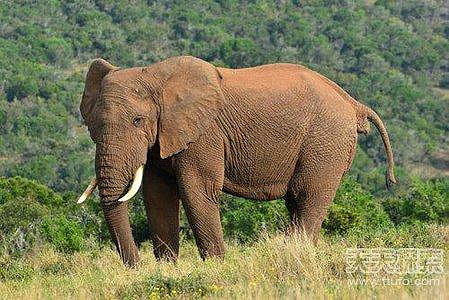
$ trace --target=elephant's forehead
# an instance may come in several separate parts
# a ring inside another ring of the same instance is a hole
[[[126,82],[125,82],[104,81],[102,85],[101,91],[101,95],[103,99],[108,98],[122,98],[126,96],[131,96],[133,93],[133,86]]]
[[[130,80],[126,81],[109,80],[105,80],[102,85],[101,92],[101,100],[109,103],[114,102],[130,104],[133,103],[138,103],[142,97],[141,93],[141,89],[138,84]]]
[[[124,69],[115,71],[110,73],[103,79],[103,83],[115,83],[128,84],[128,85],[136,83],[136,82],[140,76],[141,77],[142,72],[142,68],[131,68],[127,69]]]
[[[102,84],[102,97],[107,97],[132,98],[136,100],[141,98],[143,91],[141,81],[137,76],[132,77],[130,76],[117,76],[113,74],[104,78]]]
[[[143,100],[143,96],[140,91],[141,88],[137,85],[133,85],[125,83],[112,81],[108,81],[103,84],[101,94],[96,106],[96,112],[102,115],[106,118],[111,117],[116,120],[117,115],[125,115],[136,114],[140,112],[150,110],[151,106],[149,102],[141,101]]]

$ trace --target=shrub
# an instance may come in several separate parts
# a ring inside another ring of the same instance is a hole
[[[246,199],[240,198],[225,194],[222,198],[221,205],[221,216],[224,234],[226,237],[236,239],[242,242],[253,240],[258,238],[261,232],[273,232],[284,227],[288,220],[288,216],[284,201],[280,200],[267,202],[255,201],[251,201]]]
[[[99,236],[99,232],[103,229],[95,213],[96,206],[92,204],[86,208],[76,207],[71,193],[64,197],[48,188],[31,180],[18,177],[12,178],[0,178],[0,246],[3,254],[21,255],[37,246],[48,243],[57,250],[64,253],[72,253],[85,248],[85,240],[91,235]]]
[[[55,218],[45,218],[41,226],[43,235],[50,244],[54,246],[56,250],[65,253],[71,253],[82,250],[85,245],[85,238],[84,231],[80,224],[72,220],[67,219],[65,216],[60,216]]]
[[[449,88],[449,74],[444,74],[441,79],[439,85],[442,88]]]
[[[10,201],[1,205],[0,206],[0,240],[1,252],[4,254],[11,254],[15,255],[20,254],[27,250],[31,249],[40,239],[38,228],[40,222],[44,217],[49,215],[49,210],[31,198],[18,197],[14,201]]]
[[[392,197],[386,200],[383,205],[391,220],[396,224],[422,222],[445,223],[449,222],[449,179],[436,179],[425,181],[418,178],[413,178],[411,186],[396,197]]]
[[[150,238],[150,231],[147,219],[146,211],[142,193],[139,193],[129,204],[129,211],[133,237],[138,245]],[[103,214],[101,213],[101,214],[103,218]]]
[[[343,234],[353,231],[365,231],[387,227],[392,225],[387,214],[380,203],[369,193],[362,189],[360,185],[351,178],[347,178],[342,183],[338,190],[335,198],[329,209],[328,215],[323,223],[323,228],[324,232],[330,234],[334,233]]]
[[[47,187],[34,181],[20,177],[14,177],[10,178],[0,178],[0,205],[10,201],[16,200],[18,198],[23,198],[34,199],[34,201],[49,207],[61,207],[63,202],[62,197],[57,193],[53,191]]]

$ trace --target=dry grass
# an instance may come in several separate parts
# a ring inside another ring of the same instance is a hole
[[[177,264],[155,261],[148,243],[141,248],[142,260],[141,266],[136,269],[125,269],[114,251],[109,249],[79,253],[69,256],[62,255],[48,248],[15,262],[16,270],[10,270],[4,274],[16,274],[0,284],[0,299],[35,298],[136,298],[155,299],[171,297],[176,298],[254,298],[258,299],[273,298],[336,298],[340,299],[365,298],[389,298],[394,299],[411,298],[441,299],[449,297],[449,279],[447,273],[434,278],[440,281],[426,286],[414,286],[400,285],[388,286],[352,285],[345,269],[344,253],[350,242],[341,239],[333,240],[323,238],[314,246],[306,240],[287,239],[281,234],[264,238],[250,247],[228,242],[228,251],[224,260],[212,259],[204,262],[199,259],[196,248],[193,243],[188,242],[183,245],[180,259]],[[449,228],[439,226],[432,231],[432,235],[447,241],[449,237]],[[445,271],[449,270],[447,256],[449,247],[445,247]],[[366,278],[359,274],[356,278]]]

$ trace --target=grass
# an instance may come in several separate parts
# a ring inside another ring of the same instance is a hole
[[[382,285],[374,286],[350,283],[354,279],[377,279],[387,276],[383,274],[369,277],[359,273],[352,277],[345,272],[345,252],[347,247],[354,247],[361,243],[366,247],[408,247],[408,239],[417,233],[397,231],[366,240],[362,237],[321,237],[315,245],[301,238],[287,238],[282,234],[266,236],[249,246],[228,242],[227,253],[224,259],[210,259],[204,262],[200,260],[196,247],[193,242],[183,242],[180,258],[176,264],[155,261],[150,244],[146,243],[141,248],[142,263],[138,269],[125,269],[114,250],[108,248],[79,252],[70,255],[58,253],[48,246],[26,256],[1,262],[3,267],[0,271],[0,299],[35,298],[114,298],[137,299],[186,298],[330,298],[346,299],[351,298],[390,298],[399,299],[412,297],[421,298],[444,298],[449,296],[449,278],[447,273],[434,276],[432,284],[426,285]],[[449,248],[449,226],[431,225],[414,240],[416,247],[429,247],[442,248],[444,252],[444,270],[449,270],[448,256]]]

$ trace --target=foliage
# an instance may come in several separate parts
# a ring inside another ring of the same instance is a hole
[[[351,231],[365,231],[375,230],[391,226],[391,221],[380,203],[369,193],[363,190],[359,184],[350,178],[342,183],[330,208],[326,219],[323,223],[323,228],[326,233],[332,233],[345,234]]]
[[[446,87],[449,43],[447,24],[444,13],[444,1],[330,1],[216,1],[210,0],[192,1],[61,1],[42,0],[38,1],[1,1],[0,6],[0,133],[0,176],[20,176],[36,180],[58,191],[80,191],[93,173],[94,146],[82,124],[78,108],[89,60],[100,56],[121,67],[148,65],[174,55],[194,55],[224,67],[244,67],[277,62],[301,63],[326,75],[341,85],[356,98],[374,108],[388,125],[397,161],[406,166],[416,162],[429,161],[435,151],[444,148],[448,141],[449,107],[434,90],[434,86]],[[382,176],[384,153],[382,143],[376,133],[361,139],[359,153],[352,173],[372,192],[372,186],[363,174],[374,171],[370,176]],[[362,156],[367,163],[357,163]]]
[[[97,216],[99,212],[93,207],[89,208],[89,213],[78,208],[74,210],[71,197],[65,197],[42,185],[30,180],[18,177],[12,178],[0,178],[0,247],[2,255],[12,255],[19,256],[47,244],[64,253],[70,253],[84,249],[88,239],[101,240],[104,227]]]
[[[424,181],[418,178],[414,178],[412,184],[408,190],[395,197],[388,198],[383,204],[392,221],[396,224],[412,223],[417,222],[429,222],[448,223],[449,219],[449,182],[448,178],[442,179],[435,179],[427,181]]]
[[[61,207],[63,201],[61,196],[52,190],[47,187],[43,185],[27,179],[18,177],[11,178],[0,178],[0,204],[5,204],[8,202],[13,203],[18,198],[25,197],[29,199],[32,199],[39,203],[48,207]]]
[[[0,245],[5,253],[20,255],[48,243],[57,250],[64,253],[71,253],[91,248],[97,248],[104,244],[110,244],[109,233],[104,223],[98,198],[91,199],[82,206],[76,206],[73,201],[74,195],[70,193],[62,196],[48,188],[33,181],[17,177],[0,179]],[[425,181],[415,178],[409,188],[401,190],[381,201],[363,188],[353,178],[349,177],[343,181],[331,206],[328,215],[323,224],[323,232],[327,235],[359,235],[368,237],[380,231],[395,227],[400,228],[407,225],[435,223],[448,224],[449,206],[449,184],[448,179]],[[254,243],[261,235],[283,230],[288,223],[289,218],[283,200],[267,202],[252,201],[224,194],[221,200],[221,216],[224,234],[227,239]],[[130,207],[130,217],[133,228],[133,234],[138,244],[147,241],[150,234],[142,198],[138,196]],[[184,214],[181,218],[182,237],[192,241],[193,236]]]
[[[257,239],[261,234],[272,233],[284,227],[288,220],[286,208],[283,200],[279,200],[268,202],[252,201],[227,195],[224,195],[221,200],[221,216],[224,234],[229,238],[236,239],[242,242],[253,241]]]
[[[48,209],[31,198],[17,197],[14,201],[10,201],[0,205],[0,248],[2,253],[9,253],[16,254],[28,251],[40,240],[39,231],[40,220],[49,214]]]
[[[74,220],[70,220],[63,216],[60,216],[55,218],[45,218],[42,224],[42,230],[43,234],[49,243],[53,245],[58,251],[65,253],[71,253],[82,250],[85,246],[85,239],[86,239],[84,230],[82,226]]]

